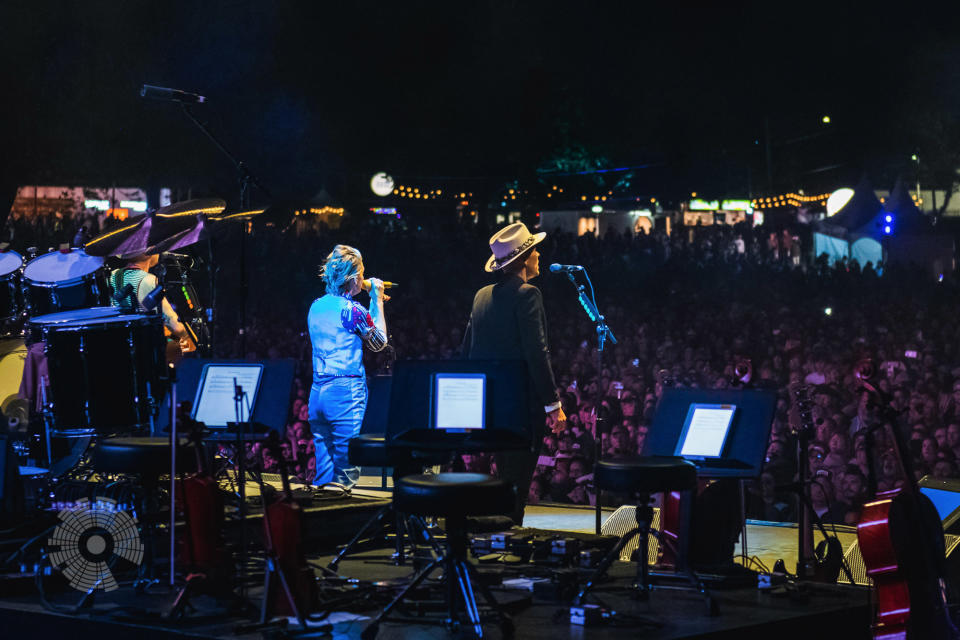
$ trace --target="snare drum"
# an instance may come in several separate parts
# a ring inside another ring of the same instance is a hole
[[[128,433],[149,427],[153,413],[161,398],[160,377],[164,368],[164,340],[161,317],[157,315],[120,314],[104,315],[106,308],[51,314],[59,317],[47,322],[43,317],[30,320],[31,333],[38,333],[44,341],[50,379],[47,397],[53,431],[56,435],[72,437]],[[76,315],[72,321],[64,317],[72,313]]]
[[[73,249],[67,253],[56,251],[35,258],[28,263],[23,272],[24,294],[27,310],[31,316],[38,316],[75,309],[82,309],[110,303],[103,258],[88,255],[81,249]]]
[[[14,319],[19,313],[21,309],[21,297],[19,292],[20,270],[23,264],[23,258],[18,252],[8,251],[0,254],[0,322]]]
[[[119,316],[123,312],[117,307],[105,306],[67,311],[39,316],[28,319],[26,323],[26,336],[28,344],[44,341],[48,333],[61,326],[72,323],[110,318]]]

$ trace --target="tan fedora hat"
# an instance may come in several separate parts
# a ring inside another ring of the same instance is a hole
[[[489,243],[493,255],[486,262],[485,271],[490,272],[498,271],[512,262],[526,251],[542,241],[546,236],[545,232],[531,234],[525,224],[521,222],[516,222],[505,227],[491,237]]]

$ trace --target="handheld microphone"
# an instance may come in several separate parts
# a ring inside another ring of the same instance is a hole
[[[399,287],[398,283],[387,281],[383,281],[384,289],[390,289]],[[368,278],[362,281],[362,289],[366,291],[370,291],[371,287],[371,282]]]
[[[583,267],[579,265],[565,265],[554,263],[549,266],[550,272],[555,273],[567,273],[574,272],[583,271]]]
[[[141,97],[149,99],[157,100],[178,102],[188,104],[198,104],[203,103],[207,100],[204,96],[175,89],[144,84],[140,91]]]

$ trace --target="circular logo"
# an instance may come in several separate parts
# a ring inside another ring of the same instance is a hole
[[[60,521],[48,541],[51,565],[60,569],[72,587],[80,591],[100,590],[107,591],[116,590],[118,586],[111,569],[119,558],[136,565],[141,564],[144,552],[143,545],[137,530],[136,519],[126,512],[118,508],[117,502],[109,498],[99,498],[92,504],[85,498],[77,502],[73,508],[61,511],[58,515]]]
[[[379,196],[388,196],[393,192],[394,186],[394,179],[389,175],[384,172],[379,172],[372,177],[370,183],[371,188],[374,193]]]

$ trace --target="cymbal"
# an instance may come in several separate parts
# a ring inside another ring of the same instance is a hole
[[[225,201],[218,199],[195,199],[172,204],[131,220],[117,228],[100,235],[86,244],[84,248],[89,255],[104,257],[114,256],[126,259],[141,255],[158,253],[184,247],[199,240],[205,232],[204,217],[222,212],[225,207]]]
[[[216,214],[211,216],[210,219],[216,222],[241,221],[255,219],[266,212],[266,208],[255,209],[236,212],[232,212]]]
[[[175,217],[196,215],[215,216],[223,212],[226,207],[226,202],[218,198],[202,198],[178,202],[158,209],[154,212],[153,216],[164,216]]]

